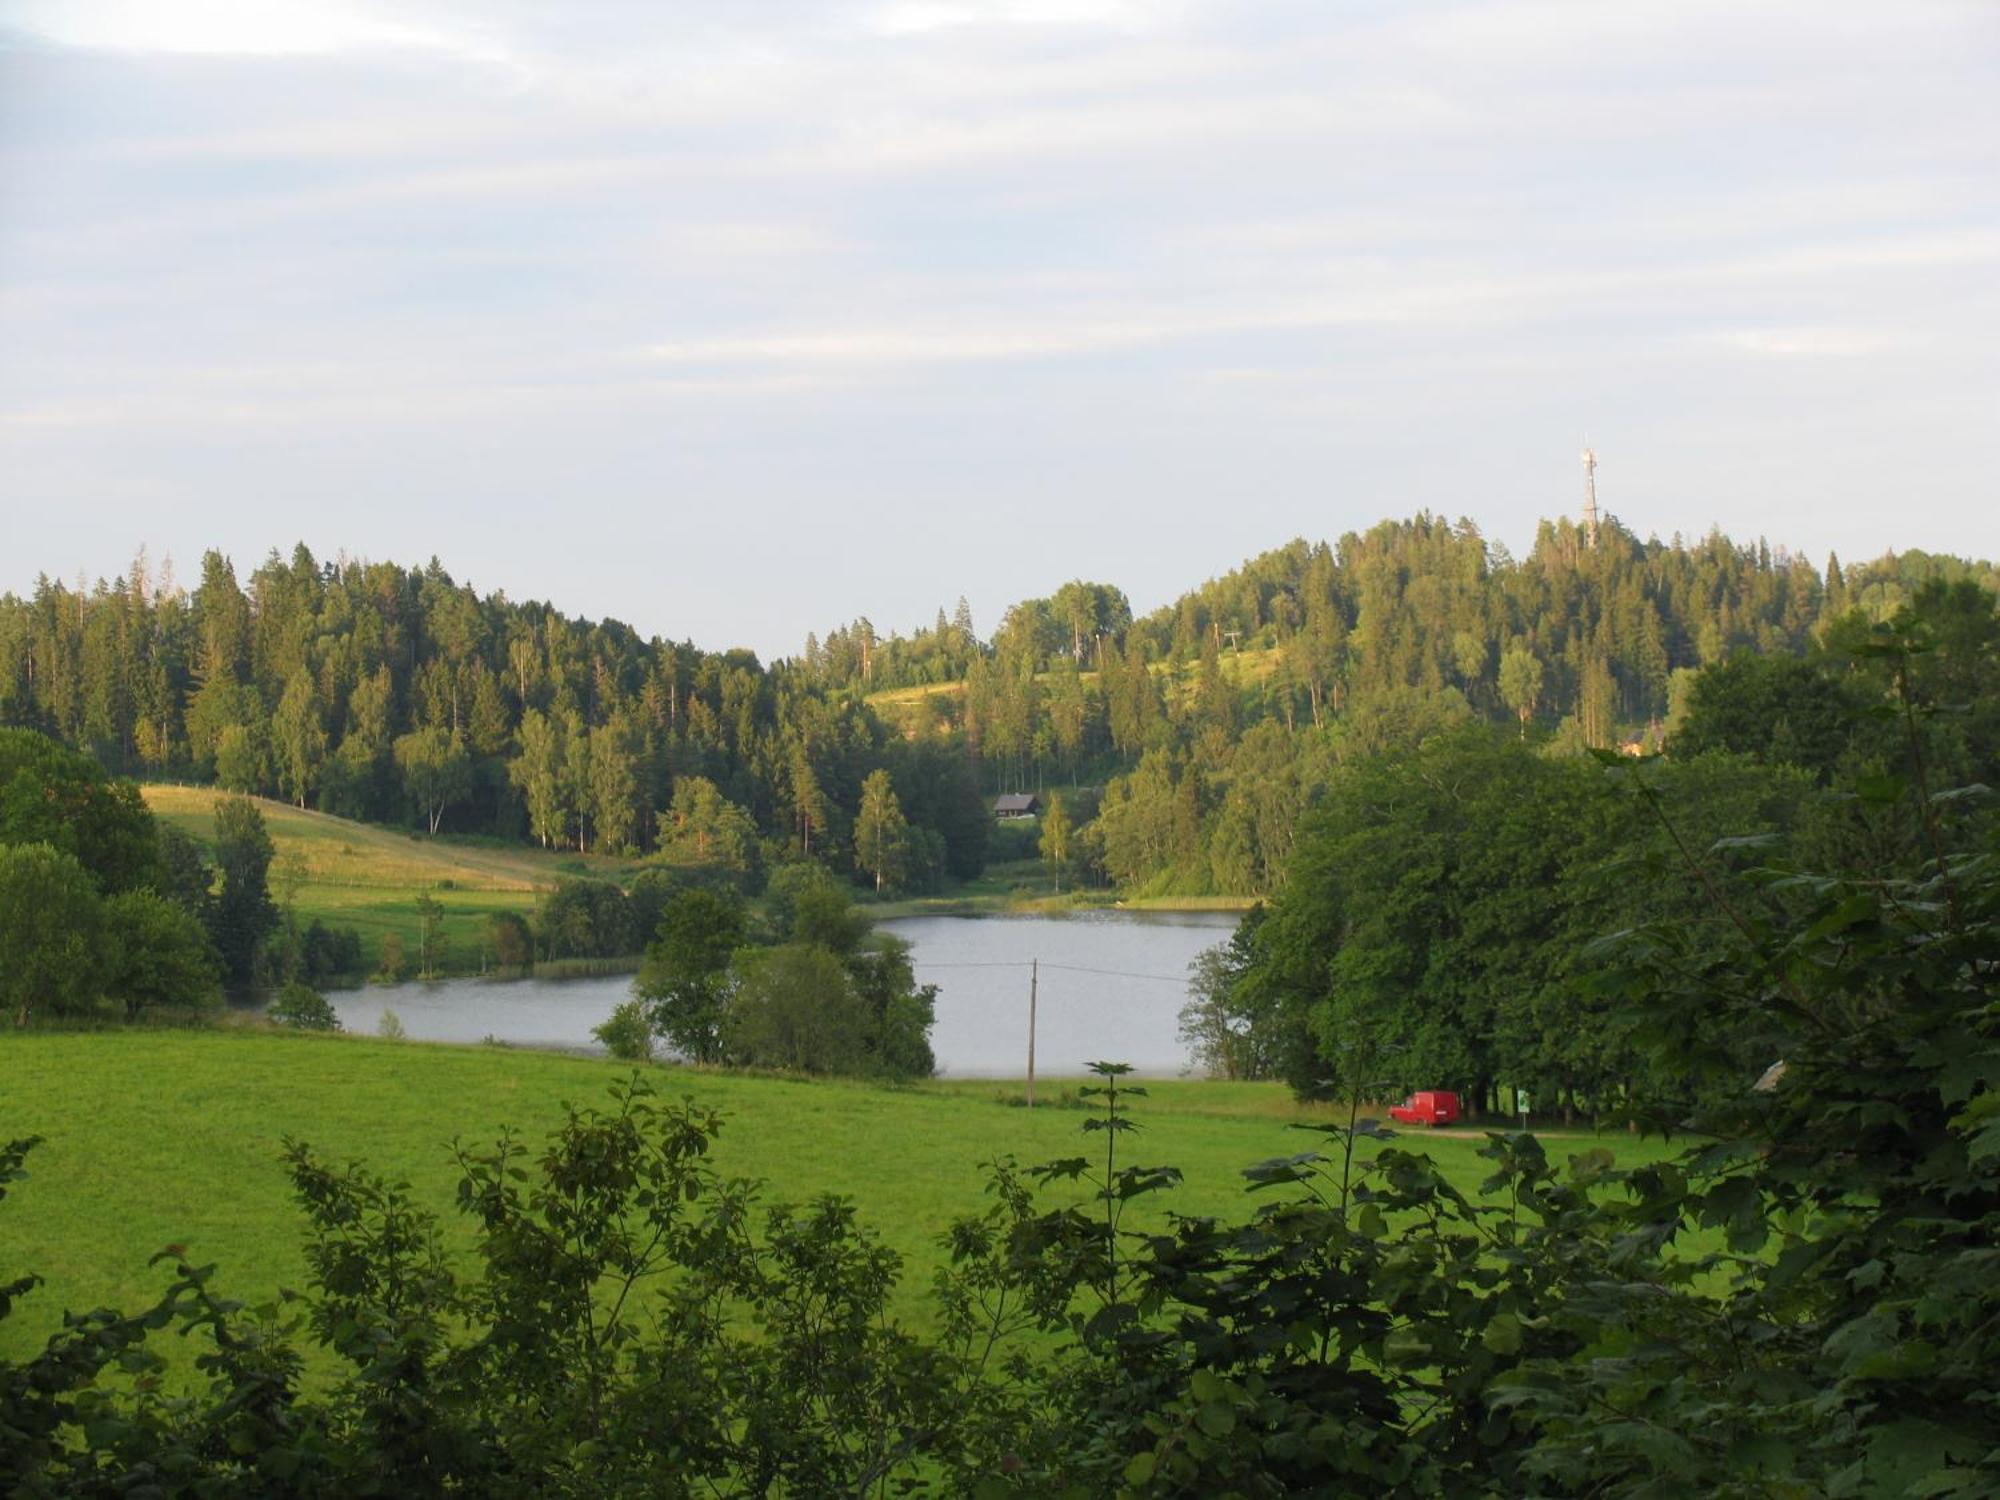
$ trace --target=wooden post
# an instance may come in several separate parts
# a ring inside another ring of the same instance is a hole
[[[1028,1108],[1032,1110],[1035,1100],[1035,1051],[1038,980],[1038,958],[1031,960],[1031,977],[1026,1102]]]

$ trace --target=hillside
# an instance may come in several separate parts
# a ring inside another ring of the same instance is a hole
[[[1739,654],[1805,659],[1837,629],[1887,619],[1944,589],[1993,590],[2000,575],[1990,564],[1911,551],[1849,568],[1726,537],[1643,539],[1611,520],[1587,536],[1565,519],[1547,524],[1520,559],[1489,541],[1476,523],[1425,514],[1321,543],[1298,542],[1249,560],[1150,614],[1136,615],[1120,588],[1076,580],[1011,606],[983,640],[966,611],[907,637],[878,635],[864,617],[769,665],[744,651],[715,653],[473,590],[443,570],[272,555],[242,583],[228,558],[210,552],[192,591],[157,583],[144,567],[87,591],[44,580],[31,600],[0,595],[0,723],[32,726],[139,780],[213,782],[395,829],[414,826],[521,846],[724,859],[735,877],[799,854],[851,873],[864,785],[886,775],[906,832],[876,876],[905,895],[948,895],[986,869],[994,791],[1029,786],[1103,788],[1068,860],[1066,885],[1097,885],[1130,896],[1261,897],[1275,890],[1298,815],[1324,791],[1329,767],[1477,718],[1563,753],[1670,742],[1696,675]],[[538,878],[475,868],[417,873],[388,895],[370,882],[317,879],[309,900],[384,933],[419,888],[443,893],[456,943],[476,942],[478,912],[521,903]]]
[[[487,943],[486,920],[497,911],[531,915],[537,895],[564,876],[620,877],[636,867],[633,861],[494,842],[432,837],[366,824],[264,798],[255,799],[277,851],[270,876],[274,898],[283,901],[286,880],[297,876],[296,909],[301,925],[317,920],[358,930],[370,969],[378,962],[383,937],[396,931],[412,953],[417,939],[416,897],[427,894],[443,908],[444,935],[453,971],[479,971]],[[152,783],[140,787],[148,808],[158,817],[204,844],[212,843],[215,788]]]

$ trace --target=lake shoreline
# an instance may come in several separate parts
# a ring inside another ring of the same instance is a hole
[[[974,916],[928,913],[879,921],[878,930],[910,941],[916,980],[937,986],[936,1017],[931,1039],[941,1077],[969,1082],[1002,1081],[1026,1071],[1030,998],[1038,1000],[1036,1072],[1050,1080],[1080,1078],[1097,1058],[1128,1062],[1150,1079],[1178,1077],[1190,1062],[1179,1033],[1179,1013],[1189,997],[1189,966],[1202,951],[1227,940],[1236,922],[1230,912],[1099,906],[1057,912],[993,911]],[[494,1043],[530,1049],[595,1053],[594,1031],[632,991],[623,965],[594,963],[592,973],[562,977],[513,971],[331,991],[328,997],[348,1033],[371,1036],[386,1028],[412,1041]]]

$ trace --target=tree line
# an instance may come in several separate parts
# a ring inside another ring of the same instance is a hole
[[[48,733],[124,775],[197,780],[365,820],[535,840],[547,846],[717,862],[750,882],[786,858],[813,858],[854,869],[857,821],[871,843],[861,873],[885,886],[976,876],[984,862],[987,815],[970,768],[947,746],[899,739],[852,694],[826,691],[791,664],[641,637],[620,622],[570,619],[544,604],[518,604],[455,582],[435,561],[421,571],[370,563],[320,563],[301,545],[287,561],[274,553],[241,585],[229,560],[210,551],[191,590],[138,558],[125,575],[85,590],[42,579],[30,598],[0,597],[0,722]],[[890,777],[895,818],[881,792],[863,809],[870,776]]]
[[[1150,894],[1269,894],[1281,888],[1299,819],[1342,766],[1466,722],[1490,722],[1559,748],[1657,747],[1680,731],[1695,676],[1740,654],[1802,659],[1850,612],[1883,621],[1931,582],[2000,588],[1993,566],[1912,551],[1849,568],[1723,537],[1643,541],[1612,520],[1593,544],[1569,521],[1545,523],[1524,559],[1487,540],[1474,523],[1423,515],[1324,543],[1291,542],[1139,617],[1117,586],[1080,580],[1013,606],[983,640],[964,601],[926,630],[880,636],[866,617],[809,639],[801,656],[764,665],[746,651],[716,653],[476,592],[442,570],[270,556],[241,588],[229,561],[211,552],[190,592],[138,559],[124,577],[86,589],[44,579],[30,598],[0,597],[0,722],[39,728],[126,774],[191,777],[356,817],[719,865],[751,886],[788,858],[816,859],[887,891],[972,877],[988,857],[987,795],[1005,788],[1063,785],[1074,832],[1058,875]]]
[[[1994,566],[1912,551],[1849,568],[1711,534],[1697,542],[1641,540],[1613,521],[1602,527],[1595,547],[1567,520],[1544,524],[1529,554],[1518,561],[1471,523],[1426,515],[1343,537],[1337,546],[1299,541],[1260,557],[1138,619],[1116,588],[1079,581],[1011,608],[979,651],[963,652],[957,620],[905,638],[877,639],[865,620],[827,635],[828,642],[868,641],[866,653],[813,644],[803,665],[816,681],[849,686],[932,689],[885,705],[920,742],[938,736],[961,745],[980,762],[989,789],[1067,784],[1078,831],[1072,867],[1079,878],[1148,894],[1267,894],[1280,888],[1298,820],[1342,766],[1468,722],[1506,725],[1521,739],[1577,753],[1596,746],[1656,750],[1680,730],[1696,675],[1740,655],[1803,660],[1848,615],[1886,621],[1932,582],[2000,589]]]

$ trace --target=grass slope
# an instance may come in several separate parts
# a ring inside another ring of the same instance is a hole
[[[0,1327],[0,1355],[18,1356],[54,1330],[64,1309],[143,1306],[165,1285],[146,1259],[167,1243],[185,1243],[199,1262],[217,1262],[222,1293],[255,1304],[303,1278],[299,1220],[276,1157],[283,1136],[302,1137],[334,1160],[361,1159],[383,1174],[409,1182],[461,1246],[471,1238],[453,1209],[449,1141],[487,1142],[509,1124],[533,1143],[559,1120],[564,1103],[596,1104],[628,1070],[614,1063],[529,1052],[219,1029],[18,1035],[0,1038],[0,1136],[46,1136],[0,1211],[0,1280],[32,1269],[46,1280]],[[651,1075],[666,1097],[690,1096],[727,1113],[716,1159],[723,1172],[763,1179],[772,1202],[836,1191],[857,1201],[862,1219],[907,1260],[901,1312],[925,1323],[930,1270],[941,1263],[936,1239],[953,1218],[982,1204],[982,1161],[1006,1153],[1030,1163],[1102,1148],[1103,1136],[1083,1137],[1073,1084],[1044,1087],[1036,1111],[1003,1105],[1019,1086],[967,1081],[903,1088],[660,1070]],[[1154,1083],[1136,1109],[1143,1130],[1125,1138],[1137,1161],[1180,1165],[1189,1181],[1148,1204],[1138,1223],[1164,1212],[1242,1214],[1248,1209],[1238,1174],[1246,1164],[1309,1147],[1288,1125],[1309,1116],[1277,1084]],[[1486,1175],[1474,1140],[1434,1137],[1423,1143],[1468,1190]],[[1603,1137],[1623,1158],[1664,1155],[1658,1143]]]
[[[933,709],[954,711],[965,694],[967,684],[961,680],[884,689],[864,694],[864,701],[876,714],[908,731],[912,716],[923,700],[933,700]],[[1252,703],[1283,662],[1281,648],[1252,646],[1244,649],[1228,648],[1217,658],[1222,679],[1246,694],[1246,703]],[[1193,691],[1199,666],[1198,659],[1182,662],[1156,661],[1149,664],[1148,671],[1162,682],[1168,691],[1184,697]],[[1100,674],[1093,669],[1080,674],[1085,685],[1094,687]],[[1045,670],[1036,674],[1037,681],[1046,685],[1054,675]]]
[[[352,821],[266,799],[255,799],[278,853],[270,875],[274,895],[281,891],[285,863],[291,861],[300,874],[296,911],[302,926],[314,919],[359,930],[370,969],[378,962],[383,939],[392,931],[400,935],[413,965],[418,937],[417,895],[428,894],[441,906],[449,972],[476,972],[487,946],[487,920],[498,911],[531,914],[538,892],[553,885],[560,876],[585,874],[616,878],[635,867],[630,861],[521,847],[431,838]],[[150,784],[140,789],[152,813],[205,844],[213,844],[216,788]]]

